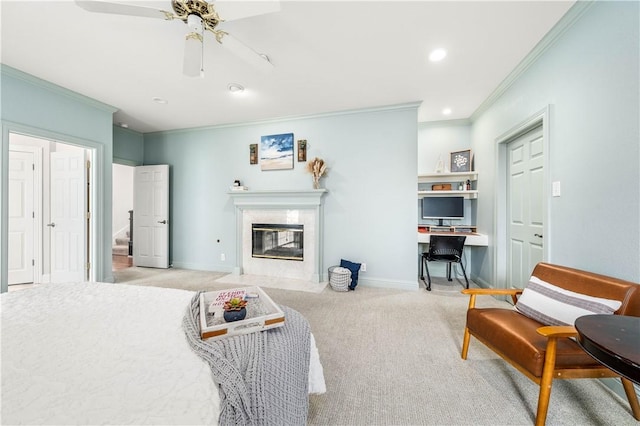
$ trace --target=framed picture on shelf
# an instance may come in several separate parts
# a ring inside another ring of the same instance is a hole
[[[300,162],[304,162],[306,161],[307,153],[307,141],[305,140],[298,140],[298,150],[297,157],[298,157],[297,161]]]
[[[250,164],[253,165],[257,164],[258,162],[258,144],[250,144]]]
[[[292,132],[287,134],[269,135],[261,137],[260,152],[260,158],[261,170],[272,170],[293,169],[294,144],[293,141],[294,136]]]
[[[452,173],[457,172],[471,172],[471,150],[464,150],[462,151],[452,152],[450,159],[450,170]]]

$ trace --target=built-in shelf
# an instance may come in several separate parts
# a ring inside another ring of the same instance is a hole
[[[477,227],[473,225],[439,226],[440,225],[418,225],[418,233],[458,233],[462,234],[465,233],[477,233]]]
[[[419,198],[427,196],[431,197],[444,196],[462,196],[466,199],[478,199],[478,189],[462,190],[457,189],[459,183],[468,181],[475,182],[478,178],[478,172],[474,172],[435,173],[418,175],[418,184],[427,184],[450,183],[452,190],[438,190],[426,189],[418,190],[417,194]]]
[[[459,182],[468,180],[472,181],[476,181],[478,177],[478,172],[472,171],[474,172],[465,172],[443,173],[435,173],[420,175],[418,175],[418,183],[427,183],[450,182]]]
[[[433,196],[435,197],[440,196],[462,196],[466,199],[478,199],[478,190],[438,190],[434,191],[430,190],[426,190],[424,191],[418,191],[418,197]]]

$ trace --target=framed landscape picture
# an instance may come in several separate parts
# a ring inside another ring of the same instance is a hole
[[[293,133],[286,133],[288,134],[269,135],[261,137],[260,152],[260,158],[261,170],[272,170],[293,169],[294,146]]]
[[[451,155],[450,172],[471,172],[471,150],[464,150],[462,151],[452,152]]]

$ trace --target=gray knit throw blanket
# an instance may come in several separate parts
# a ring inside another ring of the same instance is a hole
[[[193,297],[183,319],[183,327],[187,340],[194,351],[207,362],[211,369],[214,382],[219,385],[220,397],[220,425],[306,425],[308,410],[308,390],[310,347],[310,328],[306,319],[299,312],[284,306],[279,306],[285,314],[285,325],[274,329],[221,339],[214,341],[205,341],[200,338],[199,313],[199,291]]]

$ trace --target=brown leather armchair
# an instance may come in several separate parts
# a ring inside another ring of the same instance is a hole
[[[577,330],[572,326],[546,326],[512,309],[496,308],[475,308],[477,295],[510,296],[515,305],[523,289],[464,289],[461,293],[470,295],[461,356],[466,359],[472,335],[499,355],[540,387],[535,425],[545,425],[553,380],[560,379],[621,377],[601,364],[588,355],[572,338],[577,336]],[[630,282],[561,266],[544,263],[539,263],[531,274],[551,284],[571,291],[596,297],[619,300],[623,304],[614,314],[640,317],[640,285]],[[625,378],[621,378],[634,418],[640,421],[640,405],[632,382]]]

